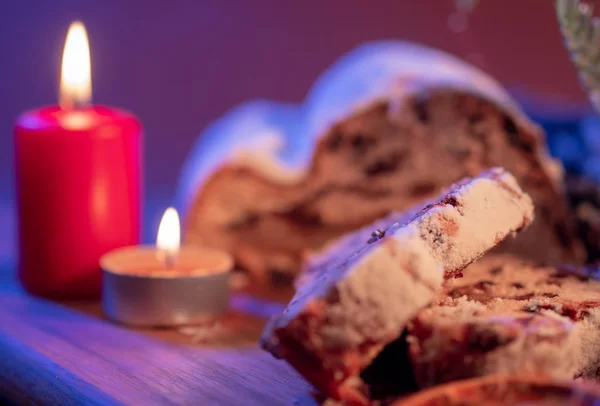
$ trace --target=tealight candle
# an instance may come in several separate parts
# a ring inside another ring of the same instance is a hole
[[[125,324],[143,327],[162,327],[193,324],[203,322],[209,317],[218,316],[228,309],[230,292],[229,277],[233,262],[231,255],[223,251],[193,246],[180,246],[180,225],[176,209],[170,208],[164,214],[159,226],[156,246],[135,246],[118,249],[103,256],[100,261],[103,272],[103,311],[110,319]]]

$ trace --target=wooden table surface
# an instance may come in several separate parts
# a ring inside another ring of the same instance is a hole
[[[232,313],[212,327],[193,329],[189,331],[159,330],[131,330],[103,320],[98,302],[58,303],[30,296],[21,290],[9,271],[0,275],[0,403],[69,405],[92,404],[115,404],[152,405],[156,404],[209,405],[315,405],[310,396],[311,387],[288,366],[257,347],[257,339],[269,313],[280,311],[282,305],[276,301],[258,300],[249,295],[236,295],[232,301]]]

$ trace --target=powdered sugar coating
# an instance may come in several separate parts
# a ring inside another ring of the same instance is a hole
[[[493,168],[471,182],[464,185],[449,194],[446,200],[455,199],[455,210],[449,210],[444,206],[432,208],[428,215],[418,220],[423,223],[421,228],[429,232],[421,236],[432,246],[439,246],[430,253],[448,270],[458,269],[473,261],[510,234],[525,227],[533,221],[534,213],[533,204],[529,196],[522,192],[514,177],[501,168]],[[448,239],[446,243],[437,241],[441,238]]]
[[[365,44],[343,56],[319,77],[306,97],[307,115],[306,129],[308,134],[321,134],[335,122],[378,100],[398,100],[414,94],[434,89],[446,88],[473,94],[495,103],[500,108],[525,125],[529,125],[529,121],[513,99],[496,80],[474,66],[448,53],[421,45],[403,41],[381,41]]]
[[[461,264],[470,263],[507,236],[529,225],[534,220],[534,208],[530,197],[522,191],[514,177],[502,168],[492,168],[471,181],[465,179],[442,194],[443,200],[452,204],[441,205],[441,198],[434,200],[423,209],[413,208],[404,212],[396,212],[356,231],[343,236],[320,253],[314,255],[307,261],[307,265],[298,279],[296,286],[302,285],[311,278],[339,265],[349,254],[360,250],[374,230],[393,230],[413,220],[428,232],[421,237],[437,248],[430,252],[444,267],[449,277],[456,270],[460,271]],[[455,209],[448,208],[453,204]]]
[[[181,171],[176,198],[177,207],[184,213],[208,177],[223,166],[232,164],[250,167],[266,178],[270,178],[278,183],[296,182],[305,175],[306,165],[309,160],[314,143],[306,138],[303,133],[303,111],[301,106],[290,105],[262,100],[254,100],[242,104],[233,109],[207,127],[199,137],[187,157]]]
[[[333,292],[340,300],[330,305],[327,311],[333,313],[340,329],[337,335],[348,337],[347,347],[356,345],[365,340],[365,334],[375,334],[375,339],[380,339],[391,334],[395,335],[399,330],[416,312],[419,308],[427,304],[435,297],[443,279],[443,267],[430,254],[431,249],[421,237],[421,231],[416,224],[410,224],[389,233],[381,240],[371,244],[365,243],[361,250],[350,255],[345,261],[329,271],[325,272],[298,291],[281,317],[277,319],[277,326],[285,325],[306,310],[308,303],[316,298],[325,298]],[[374,316],[380,325],[376,331],[367,328],[360,322]],[[361,316],[370,306],[374,312],[366,317]],[[358,334],[359,330],[366,330]]]

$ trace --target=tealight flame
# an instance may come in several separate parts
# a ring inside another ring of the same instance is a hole
[[[59,102],[62,109],[67,110],[87,105],[91,100],[91,72],[90,53],[88,39],[85,27],[81,22],[76,21],[70,25],[65,44],[62,62]]]
[[[178,254],[180,246],[180,223],[178,214],[175,208],[170,207],[165,212],[161,220],[158,231],[157,240],[157,247],[162,256],[166,266],[171,267],[174,265],[175,259]]]

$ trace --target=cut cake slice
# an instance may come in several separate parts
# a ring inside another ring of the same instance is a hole
[[[546,377],[534,376],[495,375],[486,377],[455,382],[430,389],[393,403],[392,406],[513,406],[517,405],[542,406],[592,406],[600,404],[600,388],[593,384],[554,379]]]
[[[408,341],[416,380],[421,388],[449,381],[497,373],[508,374],[522,373],[550,375],[563,378],[584,377],[597,379],[600,366],[600,282],[596,268],[553,267],[534,264],[510,255],[494,255],[485,257],[465,270],[464,278],[448,281],[443,296],[436,305],[424,310],[410,323]]]
[[[472,179],[466,179],[455,185],[435,202],[425,207],[409,220],[395,223],[368,232],[364,228],[337,243],[315,263],[317,268],[299,287],[298,291],[283,314],[272,319],[265,329],[261,342],[264,348],[276,356],[285,359],[319,390],[332,398],[365,405],[371,395],[369,386],[361,375],[375,360],[386,345],[398,339],[411,319],[438,296],[445,276],[453,276],[508,236],[526,227],[533,220],[533,206],[530,198],[520,188],[512,175],[500,168],[493,168]]]

